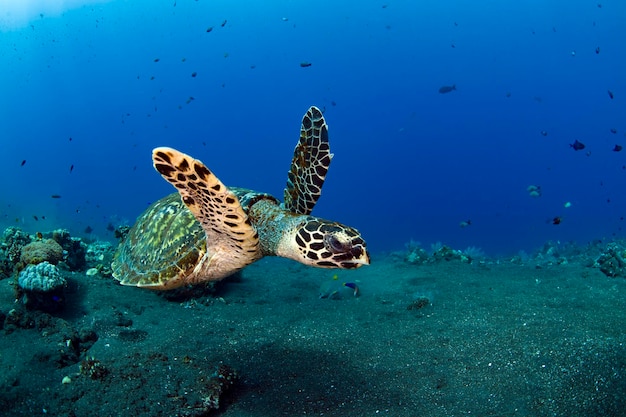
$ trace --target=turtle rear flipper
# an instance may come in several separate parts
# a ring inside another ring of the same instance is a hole
[[[207,243],[207,260],[201,263],[196,267],[208,272],[213,279],[220,279],[240,269],[262,257],[258,235],[240,204],[237,196],[222,183],[202,162],[171,148],[161,147],[153,150],[153,161],[155,169],[178,190],[184,203],[199,222],[206,233]],[[203,275],[199,270],[199,275]]]
[[[306,215],[310,214],[321,194],[321,190],[333,155],[330,151],[328,139],[328,128],[321,112],[317,107],[311,106],[303,118],[299,142],[296,146],[288,176],[287,185],[284,191],[284,208],[291,212]]]

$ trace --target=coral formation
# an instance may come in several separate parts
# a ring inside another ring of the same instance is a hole
[[[131,227],[126,225],[122,225],[115,229],[114,233],[116,240],[117,238],[120,242],[124,240],[130,231]]]
[[[453,249],[446,245],[443,245],[440,241],[430,245],[431,252],[430,256],[427,251],[420,247],[420,243],[412,240],[405,245],[407,250],[404,254],[404,261],[410,264],[417,264],[434,263],[442,261],[452,261],[456,260],[467,263],[471,263],[473,260],[480,259],[484,259],[484,254],[480,248],[473,247],[469,247],[464,251]]]
[[[98,360],[93,357],[86,357],[79,366],[80,373],[87,376],[93,380],[100,380],[104,378],[109,374],[109,370]]]
[[[443,245],[431,255],[434,262],[445,260],[446,261],[458,260],[462,261],[469,262],[467,257],[462,255],[464,254],[461,251],[453,249],[445,245]]]
[[[421,264],[425,263],[428,259],[429,255],[425,250],[421,248],[420,243],[412,240],[405,245],[407,251],[404,258],[405,262],[412,264]]]
[[[485,255],[484,251],[479,247],[473,246],[469,246],[464,250],[462,251],[462,255],[463,255],[468,258],[468,259],[470,263],[475,260],[484,260],[486,256]]]
[[[61,274],[56,266],[46,261],[34,265],[28,265],[25,269],[20,272],[17,282],[17,298],[21,300],[28,308],[51,312],[57,311],[63,308],[65,300],[64,291],[67,282]]]
[[[86,255],[87,245],[79,238],[71,237],[69,231],[62,229],[57,229],[52,232],[52,239],[58,243],[62,247],[66,254],[65,260],[64,260],[71,270],[75,271],[80,270],[84,270],[86,267]]]
[[[31,242],[31,238],[25,233],[18,228],[14,227],[10,227],[4,230],[3,237],[3,242],[2,246],[6,248],[6,252],[8,260],[14,264],[18,262],[20,258],[22,248],[26,245]]]
[[[45,261],[35,265],[29,265],[19,274],[18,281],[18,285],[21,289],[29,291],[48,292],[56,290],[65,286],[66,285],[66,281],[60,274],[56,266],[46,261]]]
[[[224,364],[218,366],[217,370],[214,373],[207,381],[203,381],[204,383],[202,402],[207,411],[212,410],[216,410],[220,408],[220,399],[226,391],[230,389],[236,381],[238,377],[236,371]]]
[[[41,240],[32,242],[24,246],[21,250],[21,254],[20,261],[26,265],[35,265],[43,262],[47,262],[53,265],[57,265],[63,258],[63,249],[54,239],[49,239],[45,240]]]
[[[10,260],[6,251],[1,248],[0,249],[0,279],[6,278],[10,276],[11,276],[14,266],[14,265]]]
[[[626,250],[617,243],[609,243],[605,249],[595,261],[594,266],[599,268],[603,273],[609,277],[626,277]]]

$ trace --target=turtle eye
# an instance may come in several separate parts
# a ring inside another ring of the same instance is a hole
[[[350,249],[350,245],[342,243],[334,234],[330,234],[325,236],[324,241],[326,248],[333,253],[342,253],[346,252]]]

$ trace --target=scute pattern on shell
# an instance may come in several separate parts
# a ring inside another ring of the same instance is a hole
[[[176,279],[183,279],[196,265],[206,250],[206,243],[205,234],[198,222],[182,202],[178,193],[173,193],[150,206],[138,219],[135,225],[121,244],[116,252],[112,265],[113,275],[125,285],[135,285],[149,287],[153,286],[158,287],[165,284],[174,285]]]
[[[67,282],[60,274],[58,268],[54,265],[46,261],[45,261],[35,265],[28,265],[25,269],[21,271],[18,277],[18,285],[22,290],[46,293],[59,289],[65,286]]]

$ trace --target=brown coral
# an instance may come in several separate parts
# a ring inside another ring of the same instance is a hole
[[[21,262],[26,265],[31,264],[38,264],[45,261],[55,265],[63,259],[63,249],[54,239],[48,239],[43,241],[35,241],[24,246],[21,251]]]

